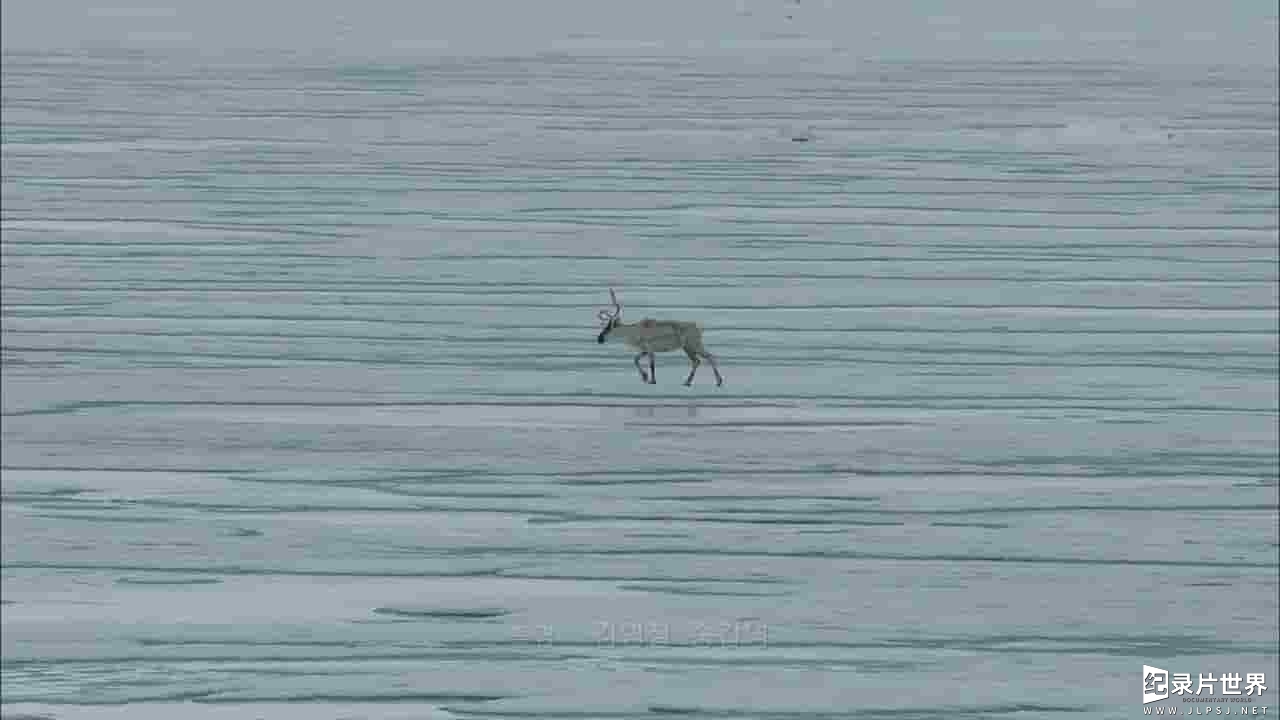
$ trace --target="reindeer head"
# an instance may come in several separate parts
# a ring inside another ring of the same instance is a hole
[[[610,292],[611,299],[615,309],[612,313],[607,309],[599,310],[598,318],[605,324],[597,339],[598,343],[604,343],[609,332],[615,328],[620,324],[620,320],[621,308],[611,287]]]

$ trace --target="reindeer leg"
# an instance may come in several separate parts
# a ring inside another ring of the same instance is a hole
[[[638,370],[644,382],[649,382],[649,379],[640,362],[641,360],[648,352],[642,352],[634,357],[634,363]]]
[[[656,385],[655,353],[651,352],[649,353],[650,367],[650,375],[649,382]]]
[[[703,352],[701,353],[710,363],[717,381],[717,386],[721,386],[723,383],[723,379],[720,373],[714,356],[708,352]]]
[[[691,370],[684,384],[686,386],[690,386],[701,361],[695,353],[690,351],[686,351],[687,354],[691,363]]]

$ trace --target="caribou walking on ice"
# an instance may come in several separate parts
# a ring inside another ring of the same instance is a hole
[[[650,384],[656,384],[655,353],[677,350],[684,350],[691,363],[691,370],[683,385],[690,386],[703,357],[711,364],[718,386],[724,384],[715,357],[703,347],[701,326],[695,322],[646,319],[636,323],[623,323],[620,318],[621,308],[612,287],[609,291],[615,311],[601,310],[597,316],[605,324],[597,339],[602,344],[611,337],[621,338],[627,345],[639,351],[634,360],[643,381]],[[649,370],[647,374],[640,362],[647,355],[649,359]]]

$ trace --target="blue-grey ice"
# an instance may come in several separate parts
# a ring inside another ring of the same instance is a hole
[[[1280,144],[1275,3],[1110,2],[878,3],[729,1],[366,3],[102,3],[5,0],[0,197],[3,385],[0,437],[0,716],[8,718],[379,718],[840,718],[1143,717],[1143,666],[1218,678],[1203,698],[1224,696],[1223,674],[1265,674],[1265,691],[1233,703],[1159,703],[1159,707],[1279,708],[1280,412]],[[722,388],[678,351],[657,355],[657,384],[642,382],[628,348],[596,342],[612,287],[628,317],[696,321],[726,380]]]

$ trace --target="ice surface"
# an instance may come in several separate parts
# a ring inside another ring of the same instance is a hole
[[[1143,664],[1189,673],[1267,673],[1269,690],[1255,704],[1277,706],[1278,516],[1277,78],[1274,66],[1106,62],[834,61],[803,39],[834,4],[803,3],[781,53],[693,52],[587,34],[553,54],[382,55],[36,52],[6,48],[3,93],[3,409],[1,715],[8,718],[749,718],[1138,716]],[[627,349],[594,342],[610,286],[618,290],[625,316],[697,319],[727,381],[718,389],[707,366],[687,389],[683,354],[659,355],[656,385],[642,384]],[[728,13],[760,24],[765,9],[747,2]],[[935,12],[937,33],[964,27]],[[171,20],[129,16],[154,30]]]

